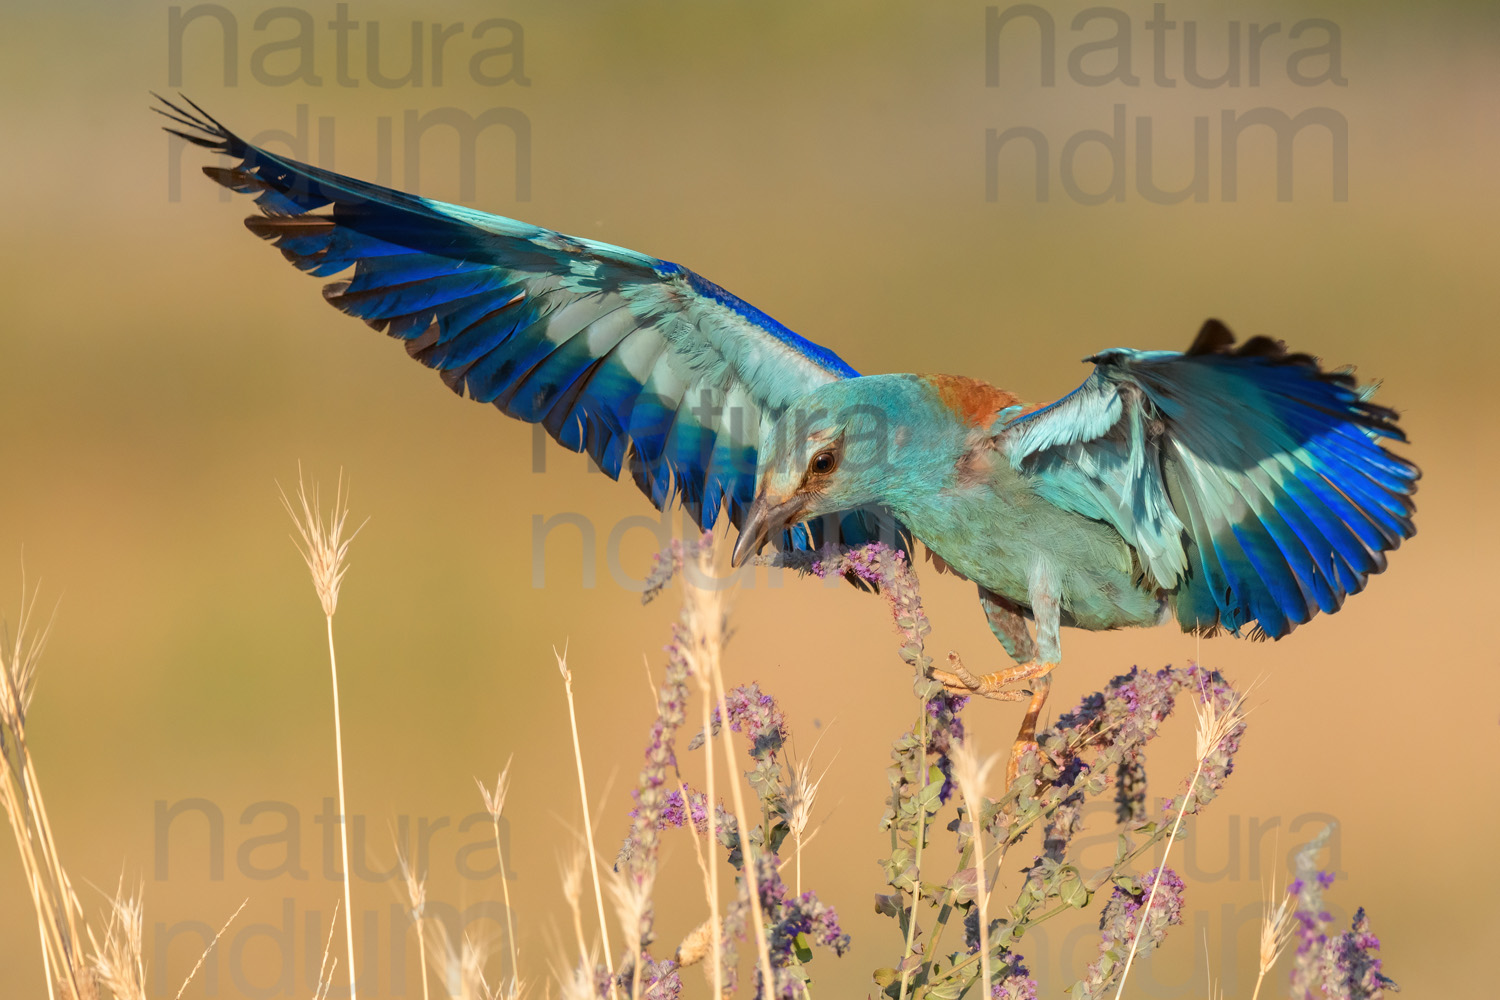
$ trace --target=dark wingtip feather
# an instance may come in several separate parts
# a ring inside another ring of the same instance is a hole
[[[1236,346],[1234,335],[1225,324],[1216,319],[1208,319],[1184,354],[1199,357],[1215,355],[1240,358],[1256,358],[1272,366],[1297,366],[1303,368],[1320,381],[1356,393],[1359,398],[1342,414],[1361,427],[1397,441],[1407,442],[1407,436],[1398,424],[1399,415],[1396,410],[1371,401],[1369,392],[1357,382],[1353,368],[1347,366],[1331,370],[1323,368],[1318,358],[1312,354],[1291,351],[1283,340],[1258,335]]]
[[[1214,317],[1206,320],[1186,353],[1190,355],[1197,355],[1224,352],[1235,343],[1234,335],[1225,324]]]
[[[183,139],[197,146],[218,151],[222,150],[222,142],[187,133],[170,127],[164,127],[164,131]]]
[[[185,129],[192,130],[188,132],[164,126],[164,130],[197,145],[231,155],[239,155],[243,142],[229,130],[186,96],[179,94],[179,99],[193,110],[188,109],[152,91],[152,95],[163,106],[152,106],[152,110]]]

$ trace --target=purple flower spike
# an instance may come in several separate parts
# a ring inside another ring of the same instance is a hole
[[[993,1000],[1038,1000],[1038,985],[1031,976],[1022,956],[1015,953],[1008,953],[1005,957],[1005,964],[994,971],[990,995]]]
[[[1139,932],[1139,940],[1134,946],[1137,959],[1145,956],[1165,939],[1168,929],[1182,922],[1185,883],[1172,869],[1163,867],[1141,876],[1135,889],[1116,885],[1101,914],[1099,956],[1088,968],[1082,985],[1088,989],[1083,995],[1093,996],[1106,985],[1112,982],[1122,970],[1121,956],[1128,953]],[[1161,875],[1142,930],[1142,916],[1159,870]]]
[[[1357,909],[1350,931],[1335,934],[1331,928],[1332,918],[1325,908],[1323,894],[1335,882],[1335,874],[1316,869],[1316,860],[1332,833],[1331,825],[1296,853],[1295,863],[1298,876],[1288,888],[1297,899],[1298,946],[1292,962],[1290,998],[1298,1000],[1381,1000],[1386,991],[1398,992],[1400,987],[1382,973],[1382,960],[1375,956],[1380,947],[1379,939],[1373,934],[1368,916],[1363,908]]]

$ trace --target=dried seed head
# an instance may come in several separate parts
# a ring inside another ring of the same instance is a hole
[[[109,915],[102,939],[96,937],[92,928],[88,928],[94,973],[116,1000],[147,1000],[143,950],[143,895],[139,888],[134,895],[127,894],[121,886],[109,901]]]
[[[1246,715],[1243,694],[1229,690],[1223,704],[1211,693],[1205,690],[1193,705],[1197,721],[1196,748],[1198,759],[1203,761],[1218,748],[1228,735],[1244,724]]]
[[[567,967],[567,974],[558,975],[561,1000],[600,1000],[596,979],[597,951],[592,949],[590,955]]]
[[[782,813],[793,836],[801,837],[807,828],[821,783],[827,772],[826,767],[817,780],[810,777],[811,758],[802,764],[789,766],[789,779],[782,789],[783,795]]]
[[[607,885],[615,911],[617,920],[631,946],[631,954],[638,955],[641,949],[643,925],[650,911],[655,878],[649,871],[633,872],[627,869],[615,872]]]
[[[8,628],[0,628],[0,720],[4,720],[10,729],[18,730],[23,727],[33,694],[37,666],[50,634],[55,613],[38,632],[34,623],[36,600],[40,584],[31,590],[29,599],[23,572],[21,601],[16,631],[12,638]]]
[[[950,755],[953,765],[953,776],[961,795],[972,811],[981,808],[990,775],[997,763],[999,756],[992,754],[981,757],[972,739],[966,739],[953,745]],[[971,823],[977,824],[980,818],[976,815],[970,817]]]
[[[419,877],[410,865],[398,845],[397,852],[398,865],[403,878],[412,912],[415,918],[419,919],[423,917],[425,909],[425,878]]]
[[[500,821],[508,794],[510,779],[510,770],[513,759],[512,754],[505,766],[500,773],[493,792],[476,778],[476,782],[478,786],[487,811],[496,824]]]
[[[705,920],[687,935],[678,946],[675,958],[680,968],[695,965],[711,955],[714,932],[714,920],[710,918]]]
[[[1296,923],[1296,896],[1288,892],[1283,897],[1279,905],[1273,909],[1268,899],[1262,902],[1263,909],[1259,951],[1259,973],[1263,976],[1270,971],[1286,948],[1294,932]],[[1275,892],[1273,880],[1272,895]]]
[[[583,850],[579,849],[560,864],[560,878],[564,899],[575,912],[580,910],[582,895],[585,859]]]
[[[713,574],[713,551],[710,536],[706,536],[684,547],[684,588],[681,622],[686,635],[684,646],[691,671],[700,684],[706,687],[727,640],[727,612],[722,591],[723,583]]]
[[[316,590],[326,616],[331,618],[336,610],[341,582],[347,569],[346,559],[349,545],[363,527],[363,523],[347,538],[343,537],[348,514],[347,495],[342,472],[339,477],[334,503],[325,520],[321,505],[320,490],[315,482],[309,498],[299,465],[297,496],[298,504],[295,508],[285,492],[281,490],[281,499],[299,534],[293,540],[308,566]]]
[[[490,948],[466,935],[460,945],[457,961],[460,988],[459,993],[460,1000],[498,1000],[500,994],[491,988],[486,980],[484,970],[490,956]]]

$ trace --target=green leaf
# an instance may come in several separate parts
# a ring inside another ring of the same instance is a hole
[[[956,872],[948,882],[947,889],[953,891],[953,900],[957,905],[977,900],[977,874],[975,868],[969,867]]]
[[[1070,867],[1061,871],[1055,884],[1058,897],[1063,904],[1076,908],[1082,908],[1088,905],[1090,894],[1077,870]]]
[[[876,969],[873,974],[874,982],[883,989],[897,982],[899,978],[897,970],[893,968],[886,967]]]
[[[971,983],[952,980],[936,983],[926,991],[925,995],[932,1000],[958,1000],[966,991]]]

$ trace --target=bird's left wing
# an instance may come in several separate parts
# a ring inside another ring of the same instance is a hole
[[[1090,358],[1097,368],[1079,388],[1053,403],[1010,421],[997,432],[997,444],[1048,501],[1110,525],[1136,550],[1144,575],[1157,586],[1175,592],[1175,613],[1185,629],[1208,631],[1221,626],[1235,633],[1252,622],[1266,635],[1277,638],[1320,611],[1331,612],[1386,566],[1385,554],[1414,533],[1412,500],[1418,469],[1381,446],[1381,439],[1405,440],[1393,411],[1370,402],[1371,389],[1358,386],[1348,371],[1324,371],[1309,355],[1288,353],[1281,343],[1259,336],[1236,348],[1227,327],[1210,319],[1187,352],[1110,350]]]
[[[614,479],[625,469],[659,510],[678,498],[701,528],[711,529],[723,508],[737,527],[754,494],[758,450],[769,427],[787,406],[819,384],[859,375],[847,363],[690,270],[642,253],[386,188],[271,154],[242,140],[189,101],[187,108],[162,100],[176,136],[239,160],[233,167],[204,167],[206,175],[234,191],[253,194],[263,214],[245,220],[251,231],[273,242],[295,266],[320,278],[353,271],[323,288],[332,305],[401,341],[411,356],[437,371],[450,389],[542,426],[565,448],[587,453]],[[882,533],[875,513],[853,512],[839,519],[841,538],[852,545]],[[823,525],[800,526],[780,543],[799,548],[820,543]]]

